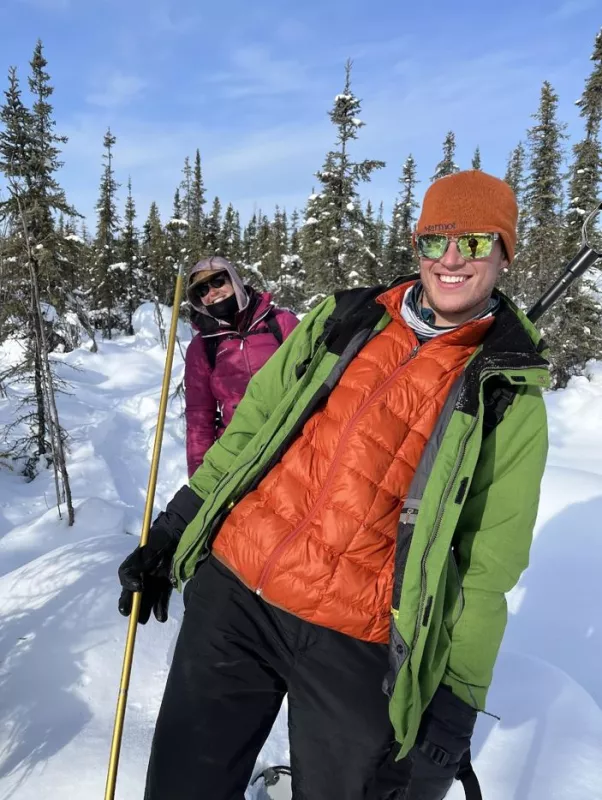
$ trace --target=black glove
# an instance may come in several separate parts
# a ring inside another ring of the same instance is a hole
[[[181,535],[189,523],[196,516],[202,505],[202,500],[187,485],[179,490],[163,512],[156,519],[150,529],[147,545],[139,546],[121,563],[118,572],[122,590],[118,603],[119,612],[126,617],[131,613],[134,592],[142,592],[142,596],[138,622],[146,624],[152,611],[159,622],[165,622],[168,618],[168,610],[172,587],[170,574],[172,561]]]
[[[422,719],[416,743],[406,758],[395,761],[400,746],[394,745],[387,758],[377,771],[366,792],[366,800],[443,800],[458,775],[460,768],[465,766],[469,755],[470,741],[476,720],[477,711],[452,693],[448,687],[441,685],[437,690]]]

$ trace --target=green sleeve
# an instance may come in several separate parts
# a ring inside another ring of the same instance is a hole
[[[469,494],[460,518],[454,541],[458,559],[464,599],[463,609],[452,631],[450,656],[443,682],[449,685],[454,693],[479,710],[483,710],[494,667],[507,621],[507,606],[505,594],[515,586],[528,564],[548,446],[546,412],[539,388],[522,388],[502,421],[483,443]]]
[[[222,435],[206,453],[203,462],[190,478],[190,486],[203,500],[209,495],[237,457],[258,432],[285,395],[297,380],[297,366],[312,357],[326,320],[332,312],[335,304],[334,297],[328,297],[305,316],[299,324],[261,369],[251,378],[246,391],[230,423]]]

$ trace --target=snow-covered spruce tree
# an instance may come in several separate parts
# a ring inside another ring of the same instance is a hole
[[[343,92],[336,96],[329,116],[337,131],[336,148],[327,154],[322,169],[315,174],[321,185],[319,193],[312,194],[311,209],[305,210],[306,226],[312,226],[303,244],[303,258],[307,275],[308,289],[314,299],[345,287],[356,286],[364,283],[368,264],[371,258],[364,243],[364,216],[358,193],[358,187],[362,182],[369,181],[373,172],[385,166],[384,162],[370,159],[359,162],[352,161],[349,147],[358,137],[358,131],[365,125],[359,117],[361,102],[351,91],[351,73],[352,65],[349,60],[346,65],[346,77]]]
[[[164,234],[167,247],[167,261],[166,278],[171,287],[165,287],[170,294],[170,298],[167,304],[171,306],[173,299],[173,294],[176,280],[181,264],[185,269],[188,265],[187,238],[188,223],[184,216],[181,202],[179,189],[177,189],[174,196],[172,215],[166,225]]]
[[[379,228],[379,222],[375,217],[371,201],[368,200],[364,214],[364,242],[368,255],[363,272],[363,276],[364,280],[367,285],[377,285],[383,282],[383,252],[382,227]]]
[[[267,236],[267,248],[262,260],[261,272],[270,283],[277,284],[279,280],[284,260],[288,253],[288,223],[286,212],[280,210],[279,206],[276,206],[273,219],[266,230]]]
[[[9,368],[10,375],[0,375],[0,385],[7,381],[33,386],[33,392],[23,398],[19,416],[11,425],[15,430],[25,423],[29,430],[13,446],[13,455],[26,457],[24,473],[32,479],[42,458],[53,465],[58,506],[66,501],[70,525],[74,519],[65,453],[65,433],[60,424],[55,396],[60,385],[54,375],[49,353],[52,343],[53,324],[57,313],[52,301],[58,304],[67,294],[65,283],[71,273],[65,267],[65,254],[60,252],[65,230],[59,235],[56,217],[62,214],[71,218],[75,215],[54,175],[61,166],[59,146],[67,140],[55,134],[50,97],[53,92],[41,41],[37,42],[30,65],[29,87],[34,101],[30,111],[22,103],[16,70],[11,69],[6,100],[0,111],[0,169],[6,181],[6,200],[0,201],[0,223],[8,233],[13,247],[9,263],[17,268],[16,282],[11,282],[8,273],[8,292],[15,292],[12,323],[20,320],[21,328],[12,331],[23,343],[23,361]]]
[[[569,176],[569,199],[566,216],[566,231],[564,239],[564,255],[568,261],[579,249],[581,241],[581,230],[584,218],[600,201],[599,192],[602,179],[602,150],[600,138],[600,130],[602,119],[602,29],[596,36],[592,58],[593,68],[585,86],[584,92],[576,103],[585,122],[584,138],[573,147],[573,161]],[[602,244],[599,238],[597,244]]]
[[[191,215],[192,176],[193,172],[189,156],[186,156],[184,160],[184,166],[182,170],[182,178],[179,189],[180,193],[183,218],[190,223]]]
[[[524,279],[516,299],[528,309],[558,275],[563,266],[562,247],[563,221],[562,217],[563,185],[561,170],[564,154],[565,125],[560,123],[557,118],[558,97],[547,80],[542,86],[540,104],[537,112],[533,116],[536,124],[528,130],[528,146],[529,170],[525,192],[525,205],[528,218],[524,250],[524,267],[520,272]],[[550,326],[550,314],[543,325]]]
[[[180,186],[183,219],[188,223],[186,234],[186,246],[191,263],[195,263],[203,256],[203,208],[205,201],[204,186],[202,173],[200,153],[197,148],[194,167],[191,166],[189,157],[186,157],[183,172],[183,179]]]
[[[243,252],[240,226],[240,222],[234,209],[233,205],[229,203],[225,212],[219,236],[219,243],[218,247],[219,253],[236,265],[241,265]]]
[[[131,177],[128,181],[128,193],[126,201],[124,216],[124,223],[120,245],[120,259],[125,265],[126,330],[129,335],[133,335],[134,331],[132,323],[133,313],[139,305],[142,297],[145,293],[144,288],[144,276],[140,261],[140,247],[139,236],[136,226],[136,212],[134,200],[132,194]]]
[[[271,224],[269,218],[259,209],[254,215],[245,233],[246,241],[242,250],[248,251],[248,259],[245,259],[242,265],[240,274],[244,281],[250,283],[259,291],[274,291],[275,283],[269,281],[264,272],[266,264],[270,257],[271,237]]]
[[[32,122],[30,113],[21,100],[21,92],[16,67],[9,68],[8,88],[4,93],[6,99],[0,110],[0,168],[9,187],[0,198],[0,223],[2,231],[2,270],[0,286],[0,341],[34,323],[30,313],[30,296],[27,273],[25,266],[26,254],[24,246],[18,198],[25,195],[28,190],[26,175],[32,136]]]
[[[305,299],[305,272],[300,252],[299,213],[295,208],[291,216],[289,244],[287,254],[283,256],[281,270],[275,294],[275,299],[278,305],[300,313],[303,308]]]
[[[216,195],[210,213],[204,218],[203,244],[204,256],[220,255],[220,243],[222,218],[222,207],[220,199]]]
[[[471,164],[472,169],[477,170],[481,170],[482,166],[481,155],[479,146],[477,146],[474,153]]]
[[[244,230],[243,235],[242,250],[243,248],[243,260],[245,264],[251,264],[254,255],[257,235],[257,214],[254,213]]]
[[[120,302],[124,294],[124,285],[122,264],[118,259],[120,221],[117,210],[116,197],[119,186],[114,177],[113,160],[113,148],[117,140],[108,128],[103,140],[104,153],[103,158],[104,165],[100,185],[100,192],[96,207],[98,217],[96,237],[94,245],[95,255],[94,317],[97,327],[103,330],[105,337],[110,339],[114,328],[125,327]]]
[[[460,168],[455,162],[455,156],[456,146],[455,135],[453,131],[449,131],[446,136],[443,145],[443,159],[437,164],[434,175],[432,176],[431,181],[434,181],[442,177],[458,172]]]
[[[143,227],[143,234],[141,252],[141,256],[143,279],[143,298],[151,302],[169,304],[173,293],[173,276],[169,265],[166,236],[162,225],[158,207],[156,202],[152,202],[147,219]]]
[[[524,144],[520,142],[510,154],[504,179],[514,191],[517,201],[518,208],[517,239],[514,259],[512,265],[501,273],[498,285],[510,298],[520,302],[521,289],[526,283],[525,251],[524,253],[528,212],[525,202],[526,181],[525,174],[525,160],[526,156]]]
[[[591,59],[594,65],[581,97],[577,102],[585,124],[584,138],[573,147],[573,160],[569,176],[569,200],[562,249],[563,258],[566,263],[577,254],[581,245],[581,230],[585,217],[599,203],[599,194],[602,177],[602,149],[600,139],[600,127],[602,119],[602,30],[597,35]],[[574,283],[559,302],[554,318],[553,332],[549,336],[554,355],[555,376],[557,385],[564,386],[572,375],[582,373],[588,360],[602,358],[602,306],[600,294],[596,291],[596,287],[602,287],[602,272],[599,264],[579,281]],[[602,239],[598,236],[594,243],[599,249]]]
[[[416,201],[417,169],[415,160],[410,153],[403,166],[402,174],[399,180],[403,188],[395,204],[386,247],[386,279],[388,283],[400,276],[412,274],[418,270],[418,264],[412,243],[412,236],[416,222],[416,213],[419,207]]]

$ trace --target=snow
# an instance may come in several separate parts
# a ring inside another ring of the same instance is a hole
[[[40,304],[43,318],[46,322],[50,323],[54,323],[58,321],[58,314],[55,307],[49,304],[42,302]]]
[[[135,336],[99,342],[99,353],[93,354],[85,347],[55,357],[59,374],[72,385],[69,394],[58,395],[61,417],[70,434],[69,468],[76,509],[76,522],[72,529],[56,513],[51,473],[44,471],[30,484],[6,467],[0,473],[0,797],[21,800],[102,797],[127,625],[117,612],[117,566],[135,545],[139,534],[155,430],[165,353],[161,346],[155,305],[145,304],[134,315]],[[486,709],[502,719],[480,714],[473,742],[473,758],[486,800],[602,800],[602,629],[599,618],[602,605],[602,541],[599,521],[602,516],[602,363],[591,363],[585,375],[571,380],[567,389],[546,394],[551,442],[530,566],[509,599],[509,620]],[[152,733],[182,612],[181,596],[174,594],[167,624],[150,623],[138,632],[121,755],[116,797],[123,800],[141,796]],[[186,479],[182,406],[179,397],[172,397],[168,406],[155,506],[157,513]],[[260,757],[258,766],[289,761],[284,707]],[[22,387],[10,386],[0,402],[0,425],[14,418]],[[19,356],[20,344],[13,339],[0,346],[0,369]],[[176,346],[171,386],[172,395],[183,376],[183,354]],[[182,351],[191,337],[186,325],[179,323]],[[464,800],[458,784],[448,794],[448,800]],[[171,309],[160,307],[165,328],[169,327]],[[258,787],[248,791],[248,800],[259,800]]]

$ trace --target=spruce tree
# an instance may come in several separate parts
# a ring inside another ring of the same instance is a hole
[[[242,246],[243,250],[243,260],[245,264],[252,264],[252,254],[254,250],[257,233],[257,216],[255,212],[244,230]]]
[[[400,195],[395,204],[386,249],[386,279],[388,283],[400,276],[407,275],[417,271],[418,263],[412,243],[412,237],[416,222],[416,212],[419,206],[416,201],[417,169],[415,160],[410,153],[404,164],[401,176],[399,180],[403,187]]]
[[[600,127],[602,119],[602,30],[597,35],[591,59],[594,65],[581,97],[577,102],[581,116],[585,121],[584,138],[573,147],[573,162],[570,173],[569,198],[562,252],[563,259],[566,263],[577,254],[581,245],[581,231],[585,216],[598,205],[600,185],[602,178],[602,150],[600,140]],[[600,263],[578,282],[572,285],[559,303],[554,318],[554,332],[550,339],[552,344],[556,381],[557,385],[564,386],[570,377],[583,371],[588,360],[602,358],[602,304],[595,288],[601,277]],[[598,248],[602,241],[593,242]]]
[[[584,138],[573,147],[573,164],[570,172],[569,199],[566,217],[566,233],[564,239],[564,256],[567,261],[578,252],[581,241],[581,230],[584,218],[599,203],[599,191],[602,180],[602,152],[600,140],[600,129],[602,118],[602,29],[596,37],[591,60],[594,65],[582,95],[576,104],[580,110],[580,115],[585,121]]]
[[[499,282],[499,287],[511,298],[518,298],[521,292],[521,288],[527,280],[524,253],[528,214],[525,202],[526,181],[525,174],[525,161],[526,155],[524,145],[520,142],[510,155],[504,180],[510,185],[516,197],[518,207],[517,236],[516,246],[514,259],[512,264],[502,272]]]
[[[306,298],[305,293],[305,272],[300,250],[299,213],[295,208],[291,216],[288,252],[283,258],[281,270],[275,295],[276,302],[282,307],[288,308],[298,313],[303,309]]]
[[[563,265],[562,252],[562,221],[563,185],[561,170],[564,155],[563,142],[566,137],[564,130],[566,126],[560,123],[557,118],[558,97],[547,80],[542,87],[539,109],[533,116],[537,123],[528,130],[529,156],[529,172],[525,192],[525,202],[528,219],[528,227],[525,238],[524,259],[525,278],[517,298],[521,305],[529,307],[557,276]]]
[[[375,254],[379,267],[378,274],[379,282],[387,281],[386,257],[385,253],[387,234],[387,225],[384,218],[384,202],[381,201],[375,223],[376,232],[375,247]]]
[[[121,241],[121,259],[125,265],[126,285],[126,315],[127,333],[132,336],[134,332],[132,321],[133,314],[140,303],[144,277],[140,265],[140,246],[138,234],[135,223],[136,217],[136,211],[132,193],[131,178],[128,178],[128,193],[126,201],[124,217],[124,226]]]
[[[168,246],[165,233],[162,224],[157,204],[153,202],[150,208],[148,217],[143,227],[142,257],[143,261],[143,269],[146,280],[146,299],[157,303],[170,304],[173,292],[173,274],[170,268],[170,261],[168,257]]]
[[[366,272],[372,260],[364,241],[364,216],[358,194],[358,185],[370,180],[373,172],[383,167],[385,162],[369,159],[356,163],[351,159],[350,146],[358,137],[358,131],[365,125],[359,117],[361,102],[351,91],[351,61],[346,64],[345,86],[342,93],[336,96],[329,116],[337,131],[336,149],[327,154],[323,167],[315,174],[322,186],[320,193],[312,195],[311,210],[306,210],[306,226],[307,234],[303,246],[303,256],[309,287],[313,297],[320,297],[346,286],[355,286],[365,282]],[[313,231],[308,230],[308,219],[315,220]]]
[[[25,266],[27,255],[22,239],[22,226],[20,222],[21,198],[28,194],[27,169],[33,131],[33,125],[30,112],[23,104],[16,68],[12,67],[9,71],[9,87],[4,93],[6,99],[0,110],[0,121],[3,127],[0,131],[0,169],[6,178],[8,189],[5,200],[0,197],[0,224],[5,231],[3,242],[2,280],[0,284],[0,341],[19,330],[30,321],[28,306],[28,281]]]
[[[459,171],[459,167],[455,162],[455,154],[456,148],[455,135],[451,130],[447,134],[443,144],[443,158],[437,165],[435,172],[431,179],[433,181]]]
[[[7,309],[22,326],[15,332],[24,343],[23,362],[9,367],[10,379],[33,384],[33,394],[23,398],[23,412],[12,425],[28,424],[29,432],[17,443],[16,451],[27,457],[25,472],[30,478],[34,477],[39,459],[45,458],[54,468],[58,503],[67,502],[70,525],[74,521],[64,447],[65,433],[60,424],[55,397],[59,387],[48,353],[59,343],[53,321],[66,307],[71,269],[66,263],[64,246],[65,228],[59,234],[57,217],[75,215],[55,177],[60,166],[60,146],[67,139],[56,134],[50,99],[53,92],[41,42],[37,42],[30,65],[29,87],[34,101],[31,110],[26,109],[22,101],[16,70],[9,71],[9,87],[0,114],[4,129],[0,134],[0,168],[7,180],[7,199],[0,202],[0,220],[6,227],[11,248],[10,262],[20,269],[18,275],[9,270],[2,277],[14,299]]]
[[[187,199],[187,214],[185,218],[188,223],[187,246],[190,260],[194,263],[202,257],[205,245],[203,236],[205,192],[202,173],[200,153],[197,148],[190,188],[190,193]]]
[[[474,153],[471,164],[472,169],[477,170],[481,170],[482,166],[481,155],[479,146],[477,146]]]
[[[106,337],[111,338],[113,328],[119,325],[119,302],[123,293],[123,278],[117,257],[119,228],[120,224],[116,203],[116,195],[119,185],[114,178],[113,159],[113,148],[116,143],[116,138],[108,128],[103,140],[104,153],[103,157],[104,165],[100,187],[100,195],[96,207],[98,215],[95,249],[95,261],[96,283],[95,288],[96,318]]]
[[[193,174],[189,156],[186,156],[184,160],[184,166],[182,170],[183,177],[180,186],[180,193],[183,217],[190,225],[192,214],[192,176]]]
[[[187,264],[187,245],[188,223],[185,218],[179,189],[175,190],[171,217],[165,226],[164,239],[166,246],[166,262],[164,284],[161,302],[171,306],[175,283],[180,267]]]
[[[382,244],[379,240],[379,231],[375,217],[371,201],[368,200],[364,214],[364,240],[369,259],[367,259],[363,275],[365,285],[374,286],[382,282]]]
[[[286,212],[280,210],[279,206],[276,206],[274,216],[269,229],[266,228],[267,238],[267,248],[264,254],[262,264],[262,272],[266,280],[277,283],[279,280],[285,258],[288,254],[288,224]]]
[[[265,274],[266,264],[269,264],[271,243],[271,226],[269,218],[260,209],[257,213],[257,230],[251,251],[251,258],[245,274],[254,284],[257,289],[266,290],[274,288]]]
[[[211,211],[204,221],[204,228],[203,245],[204,253],[207,257],[220,254],[221,234],[221,228],[222,224],[221,215],[221,202],[217,196],[214,199]]]
[[[229,260],[234,264],[240,264],[242,257],[242,248],[240,224],[235,211],[231,203],[229,203],[225,212],[218,240],[218,252]]]

